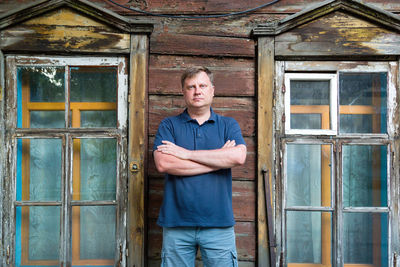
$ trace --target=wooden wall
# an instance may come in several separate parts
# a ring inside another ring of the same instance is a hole
[[[234,168],[233,173],[233,204],[236,221],[237,245],[241,267],[256,266],[257,230],[257,218],[256,157],[256,121],[257,101],[256,96],[257,64],[256,59],[257,45],[250,32],[257,24],[281,19],[312,5],[323,2],[322,0],[282,0],[273,5],[248,14],[237,16],[199,20],[175,18],[148,17],[115,6],[105,0],[90,0],[98,5],[133,19],[146,19],[154,23],[155,27],[150,39],[149,77],[148,100],[148,132],[149,142],[148,147],[147,178],[147,257],[149,266],[157,266],[160,257],[161,241],[161,229],[155,224],[163,193],[163,176],[155,170],[152,155],[152,146],[157,127],[162,118],[180,113],[185,105],[180,94],[180,75],[185,68],[194,65],[208,66],[215,74],[216,94],[213,107],[215,111],[221,114],[234,117],[239,123],[248,146],[247,162],[244,167]],[[265,0],[244,1],[236,0],[189,1],[185,0],[114,0],[121,4],[160,14],[178,15],[183,14],[189,15],[229,13],[249,9],[265,3]],[[365,2],[394,13],[400,12],[400,2],[396,0],[365,0]],[[0,15],[31,1],[27,0],[0,0]]]

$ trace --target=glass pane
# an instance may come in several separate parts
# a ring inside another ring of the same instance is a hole
[[[108,265],[113,266],[115,256],[116,242],[116,206],[73,206],[73,233],[72,237],[73,251],[73,261],[84,260],[96,260],[96,265]],[[74,248],[75,244],[78,249],[80,250],[78,251]],[[81,264],[92,266],[92,264]]]
[[[27,89],[27,93],[29,97],[26,101],[35,102],[65,102],[64,75],[64,67],[17,67],[18,84],[18,88],[22,90]]]
[[[344,243],[343,252],[345,264],[369,264],[372,266],[383,267],[388,266],[388,218],[387,214],[359,213],[344,213],[343,217],[344,221],[343,227],[344,229]]]
[[[321,264],[327,266],[331,265],[332,230],[331,227],[331,214],[323,212],[311,212],[287,211],[286,237],[287,241],[286,247],[287,253],[287,263],[298,263]]]
[[[17,139],[17,149],[16,194],[16,198],[19,202],[21,200],[42,201],[61,201],[62,149],[62,141],[59,139]]]
[[[373,131],[372,125],[373,117],[372,115],[366,114],[341,114],[340,117],[340,125],[341,133],[372,133]]]
[[[16,249],[15,253],[16,257],[16,266],[24,266],[28,265],[33,266],[58,266],[59,259],[60,237],[60,207],[50,206],[46,207],[42,206],[36,206],[32,207],[16,207]]]
[[[321,115],[319,114],[296,114],[292,113],[290,117],[291,128],[296,129],[321,129],[322,122]]]
[[[63,111],[31,111],[30,114],[30,128],[64,128],[65,126],[65,115],[64,117],[65,112]]]
[[[108,139],[104,138],[100,139],[89,138],[87,139],[74,139],[74,161],[73,198],[76,200],[115,200],[116,198],[117,161],[117,146],[116,139]]]
[[[71,70],[71,102],[116,102],[117,96],[117,67],[72,67]]]
[[[100,111],[81,111],[81,127],[116,127],[117,123],[117,116],[116,111],[113,111],[104,110]]]
[[[340,133],[386,133],[387,131],[386,119],[387,113],[387,73],[341,73],[339,80],[340,94],[339,92],[340,106]]]
[[[308,81],[302,80],[290,80],[290,91],[291,105],[329,105],[330,95],[330,81],[318,81],[312,80]]]
[[[17,96],[18,104],[18,127],[29,127],[23,123],[25,122],[29,123],[28,102],[53,102],[63,103],[65,100],[64,75],[64,67],[17,67],[17,86],[18,98]]]
[[[287,185],[286,200],[287,206],[330,206],[331,190],[330,180],[331,178],[331,168],[330,164],[331,152],[331,145],[307,144],[287,144]]]
[[[346,207],[383,207],[387,206],[387,146],[371,145],[346,145],[342,147],[343,155],[343,205]]]
[[[290,109],[291,115],[290,122],[290,129],[330,129],[330,111],[329,107],[330,103],[330,81],[316,80],[290,80],[290,103],[291,107]]]

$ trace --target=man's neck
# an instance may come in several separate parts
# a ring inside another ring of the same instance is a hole
[[[209,106],[208,108],[194,109],[189,109],[188,107],[188,113],[191,118],[197,120],[200,126],[201,125],[210,118],[211,112]]]

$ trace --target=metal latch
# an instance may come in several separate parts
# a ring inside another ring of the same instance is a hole
[[[137,163],[135,162],[131,162],[129,166],[129,169],[131,173],[135,173],[139,171],[139,168]]]

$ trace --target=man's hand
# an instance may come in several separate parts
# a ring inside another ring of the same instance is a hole
[[[173,155],[174,156],[184,160],[189,159],[190,155],[190,150],[188,150],[179,146],[178,146],[173,143],[172,142],[163,140],[162,143],[164,144],[157,146],[157,151],[159,151],[165,154]]]

